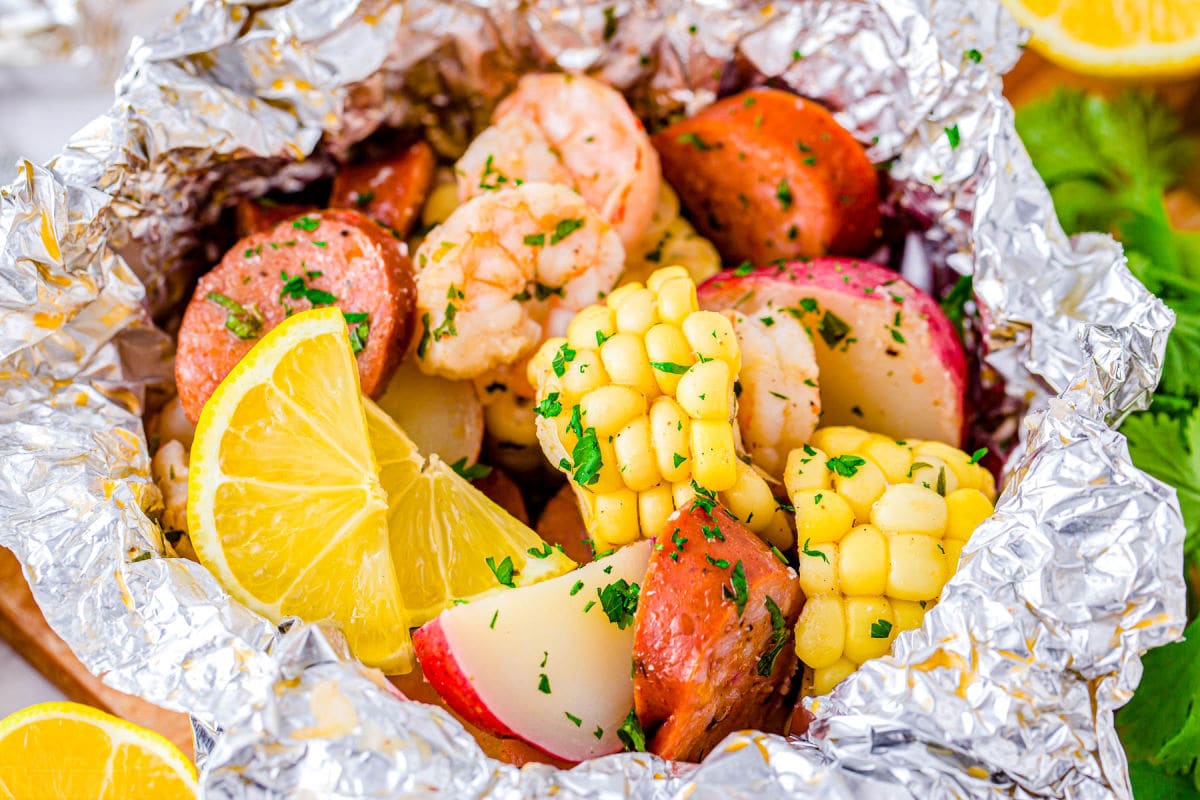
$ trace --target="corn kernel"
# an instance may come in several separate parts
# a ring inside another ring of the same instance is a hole
[[[603,341],[616,333],[616,324],[613,310],[604,305],[594,305],[585,308],[574,317],[568,326],[567,333],[567,340],[571,347],[577,349],[594,349],[600,346]]]
[[[595,510],[593,534],[597,550],[606,549],[606,546],[629,544],[639,538],[638,517],[638,497],[634,492],[627,489],[620,489],[613,492],[598,494],[595,499]]]
[[[714,492],[724,491],[732,487],[736,481],[736,464],[738,463],[732,426],[727,420],[694,420],[691,429],[692,475],[698,484]]]
[[[856,451],[873,462],[881,469],[888,483],[894,484],[906,482],[908,471],[913,460],[911,451],[908,447],[899,445],[895,440],[880,434],[870,434],[867,441]]]
[[[806,597],[813,597],[819,594],[841,594],[838,578],[837,566],[840,562],[840,546],[834,542],[827,542],[815,547],[811,542],[805,541],[799,554],[798,568],[799,584]]]
[[[795,545],[795,534],[787,513],[781,510],[775,510],[770,522],[759,534],[766,542],[781,551],[786,551]]]
[[[823,450],[831,456],[835,456],[854,453],[863,445],[867,443],[869,436],[866,431],[850,426],[831,426],[818,429],[812,435],[809,442],[812,446]]]
[[[977,489],[971,488],[964,488],[947,494],[945,500],[947,508],[946,538],[965,542],[979,525],[993,513],[994,509],[984,494]]]
[[[706,358],[724,360],[729,366],[734,374],[741,370],[740,353],[736,336],[731,321],[720,313],[709,311],[699,311],[688,316],[682,323],[682,330],[690,345],[697,354]]]
[[[684,480],[672,483],[671,487],[673,502],[675,508],[686,509],[690,507],[696,495],[695,491],[690,480]]]
[[[665,263],[682,264],[686,266],[691,279],[698,284],[720,271],[722,263],[720,255],[716,248],[709,240],[698,234],[688,220],[678,216],[667,227],[665,234],[665,243],[662,249],[662,258]]]
[[[621,477],[628,488],[637,492],[646,490],[658,484],[661,478],[655,464],[651,441],[650,424],[647,417],[641,416],[631,421],[617,433],[614,442],[614,448]]]
[[[890,601],[885,597],[875,596],[871,597],[845,597],[845,624],[844,653],[846,658],[860,664],[870,659],[885,655],[888,651],[896,633],[894,616]]]
[[[596,430],[598,436],[606,436],[614,435],[632,420],[646,415],[647,407],[645,396],[631,387],[609,384],[592,390],[582,397],[580,402],[583,424]]]
[[[890,560],[886,592],[890,597],[913,601],[937,599],[946,579],[944,555],[938,540],[926,535],[905,533],[893,535],[890,540]]]
[[[644,289],[644,285],[639,282],[631,282],[615,289],[608,294],[605,299],[605,304],[615,312],[628,296]]]
[[[929,455],[917,455],[910,469],[909,478],[912,484],[936,491],[943,496],[959,489],[959,480],[951,466],[938,457]]]
[[[662,288],[670,281],[682,278],[691,284],[690,275],[687,269],[681,266],[669,266],[655,270],[646,281],[646,287],[656,293],[661,293]],[[674,210],[671,216],[678,216],[679,210],[677,198],[674,203]]]
[[[668,519],[675,509],[670,484],[660,484],[647,490],[640,492],[638,496],[638,514],[641,532],[643,536],[659,536],[666,526]]]
[[[615,307],[615,319],[618,332],[640,335],[644,334],[650,327],[658,322],[656,295],[648,289],[640,289],[626,293]]]
[[[797,655],[806,664],[815,669],[832,665],[842,656],[845,644],[846,627],[843,603],[840,598],[828,595],[816,595],[808,598],[803,608],[795,630],[795,647]]]
[[[653,401],[650,408],[650,421],[652,441],[658,469],[665,480],[670,482],[687,481],[691,475],[691,420],[681,407],[670,397],[660,396]]]
[[[650,399],[659,394],[658,385],[649,362],[641,337],[632,334],[618,333],[606,341],[600,348],[600,358],[612,382],[638,389]]]
[[[872,462],[868,461],[856,467],[854,475],[847,477],[837,473],[832,476],[833,487],[849,504],[854,512],[855,520],[860,523],[869,522],[872,507],[875,501],[881,497],[888,485],[882,470]]]
[[[958,570],[962,550],[966,544],[963,542],[949,539],[941,541],[941,546],[944,553],[944,582],[948,582]]]
[[[552,362],[561,346],[567,343],[566,339],[559,337],[553,337],[543,342],[534,355],[527,363],[526,370],[528,382],[533,386],[540,387],[545,381],[541,376],[552,376]]]
[[[921,601],[910,601],[893,599],[891,602],[895,626],[898,631],[912,630],[918,628],[922,625],[926,607],[922,606]],[[932,604],[927,602],[926,606],[931,607]]]
[[[679,278],[674,278],[663,282],[658,291],[658,307],[659,317],[662,321],[675,325],[680,325],[691,314],[698,310],[698,304],[695,284],[689,279]]]
[[[428,196],[421,213],[421,222],[424,229],[443,223],[458,206],[457,188],[456,183],[451,182],[436,185]]]
[[[679,372],[679,368],[685,369],[695,364],[695,359],[687,342],[679,328],[673,325],[661,323],[649,328],[645,334],[645,348],[660,390],[666,395],[674,395],[683,373]]]
[[[837,560],[839,589],[843,594],[865,596],[885,594],[889,565],[887,540],[878,529],[870,525],[861,525],[852,529],[840,542],[841,557]]]
[[[735,466],[737,476],[734,485],[721,493],[720,499],[723,505],[751,530],[759,534],[768,528],[774,516],[777,504],[771,491],[763,477],[750,466],[738,460]]]
[[[840,683],[857,669],[858,665],[847,659],[843,658],[829,666],[814,670],[812,690],[814,695],[824,695],[829,693]]]
[[[694,365],[681,377],[676,392],[676,398],[680,405],[693,419],[715,420],[727,424],[732,416],[730,389],[731,379],[729,365],[721,360],[716,359]]]
[[[485,423],[489,434],[496,440],[524,447],[537,446],[536,423],[537,416],[534,411],[532,402],[505,390],[494,395],[491,403],[484,407]]]
[[[622,489],[624,486],[611,437],[603,437],[597,436],[597,443],[601,462],[601,466],[597,473],[597,479],[583,488],[597,495]],[[569,453],[573,452],[576,439],[572,433],[561,438]]]
[[[826,467],[827,456],[822,450],[806,445],[805,447],[792,450],[788,455],[784,477],[785,486],[790,496],[803,489],[826,489],[831,487],[831,473]]]
[[[797,540],[801,542],[810,541],[815,544],[838,541],[852,528],[854,517],[853,512],[847,501],[831,490],[812,490],[806,489],[792,494],[792,503],[796,510]]]
[[[601,363],[600,357],[595,350],[576,350],[576,356],[571,362],[566,364],[564,374],[562,378],[562,385],[566,393],[574,397],[579,397],[595,389],[609,384],[610,380],[607,372]]]
[[[899,484],[888,487],[872,508],[871,522],[885,532],[896,533],[919,533],[940,537],[945,529],[947,514],[945,499],[932,490],[910,484]]]
[[[914,461],[921,462],[929,462],[931,457],[938,459],[954,473],[958,485],[969,485],[969,456],[961,450],[941,442],[933,441],[921,441],[913,446]]]

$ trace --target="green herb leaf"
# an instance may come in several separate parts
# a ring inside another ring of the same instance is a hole
[[[354,202],[357,208],[363,209],[373,201],[375,197],[375,191],[357,192]]]
[[[581,727],[582,721],[580,717],[574,715],[569,712],[564,711],[564,714],[568,720],[572,722],[576,727]]]
[[[866,464],[866,459],[854,455],[844,454],[827,460],[825,465],[829,471],[833,472],[842,477],[853,477],[857,472],[858,468]]]
[[[548,677],[546,674],[542,673],[539,677],[537,688],[539,692],[543,693],[548,695],[552,693]]]
[[[537,233],[524,236],[523,243],[530,246],[543,246],[545,243],[545,233]]]
[[[247,308],[220,292],[210,291],[204,299],[228,310],[223,326],[241,340],[248,340],[257,338],[261,335],[263,322],[262,316],[254,306]]]
[[[630,583],[623,579],[619,579],[597,591],[603,611],[611,622],[617,625],[621,631],[632,624],[638,605],[640,589],[638,583]]]
[[[584,220],[579,217],[574,219],[565,219],[560,221],[556,224],[555,229],[550,238],[550,244],[554,245],[560,242],[572,233],[584,226]]]
[[[971,464],[976,464],[988,454],[988,447],[983,447],[974,451],[968,463]]]
[[[562,344],[552,360],[552,369],[557,377],[562,377],[565,373],[567,364],[574,360],[578,352],[569,347],[567,343]]]
[[[885,639],[889,637],[893,628],[893,624],[889,621],[884,619],[878,619],[871,624],[870,633],[870,637],[874,639]]]
[[[573,447],[572,458],[574,464],[572,478],[579,486],[586,486],[596,483],[599,479],[599,471],[603,465],[602,457],[596,433],[594,428],[588,427]]]
[[[825,552],[818,550],[811,550],[809,547],[810,539],[806,539],[802,548],[802,553],[807,556],[812,557],[818,557],[823,560],[826,564],[830,563],[828,557]]]
[[[462,457],[451,464],[451,468],[459,475],[465,479],[471,481],[486,477],[492,472],[492,468],[483,464],[478,463],[468,466],[466,457]]]
[[[779,203],[781,208],[786,211],[790,209],[793,203],[793,197],[792,192],[786,178],[781,179],[776,189],[775,196]]]
[[[951,148],[955,149],[959,146],[961,139],[960,131],[957,124],[944,129]]]
[[[320,219],[305,215],[294,221],[292,227],[306,232],[310,232],[316,229],[320,224]]]
[[[497,564],[492,556],[487,556],[485,561],[500,585],[510,588],[516,588],[513,580],[514,572],[514,566],[510,556],[505,556],[503,560]]]
[[[831,311],[826,310],[818,326],[818,331],[827,346],[831,349],[844,340],[851,331],[851,327]],[[803,307],[803,299],[800,303]]]
[[[635,710],[631,709],[625,719],[617,730],[617,736],[624,746],[625,751],[636,752],[644,752],[646,748],[646,739],[645,734],[636,715]]]
[[[759,658],[756,668],[757,674],[764,677],[770,676],[773,672],[777,658],[785,646],[790,636],[790,631],[785,617],[781,610],[773,599],[768,594],[763,600],[770,616],[772,628],[772,636],[768,650]]]
[[[695,132],[688,132],[677,136],[676,142],[683,144],[690,144],[698,150],[703,151],[708,151],[720,146],[704,142]]]
[[[745,606],[748,601],[748,586],[743,562],[739,559],[733,568],[729,584],[722,587],[723,596],[735,603],[740,619],[744,612]]]
[[[670,362],[660,362],[650,361],[650,365],[653,369],[667,373],[674,374],[685,374],[689,368],[688,366]]]
[[[534,412],[539,416],[546,418],[556,418],[562,411],[562,405],[559,400],[560,392],[549,392],[544,399],[534,406]]]

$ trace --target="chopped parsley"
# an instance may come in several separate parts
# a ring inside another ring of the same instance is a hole
[[[826,461],[826,466],[829,471],[833,472],[842,477],[851,478],[857,473],[858,468],[866,464],[866,459],[854,455],[844,454],[837,457],[831,458]]]
[[[624,746],[625,751],[638,752],[644,752],[646,747],[646,739],[644,731],[636,715],[635,710],[631,708],[627,716],[617,730],[617,736]]]
[[[499,610],[497,609],[494,614],[490,622],[489,628],[494,630],[496,622],[498,618]]]
[[[809,547],[810,539],[806,539],[802,547],[802,553],[807,556],[812,557],[818,557],[823,560],[826,564],[830,563],[827,555],[823,551],[817,550],[811,550]]]
[[[708,563],[721,569],[725,569],[729,567],[729,562],[725,559],[714,559],[711,555],[706,553],[705,558]]]
[[[548,543],[543,543],[542,548],[538,548],[532,547],[527,549],[527,553],[531,556],[538,559],[545,559],[552,553],[554,548]]]
[[[710,490],[701,486],[693,479],[690,483],[695,495],[691,509],[702,508],[706,513],[710,514],[715,506],[716,502],[714,493]]]
[[[463,457],[450,464],[451,468],[460,476],[469,481],[485,478],[492,472],[492,468],[486,465],[477,463],[467,466],[467,457]]]
[[[676,452],[672,456],[673,465],[676,469],[684,462],[688,459]]]
[[[497,564],[493,556],[488,556],[485,560],[489,568],[492,572],[500,585],[510,588],[516,588],[513,580],[514,572],[514,566],[510,556],[505,556],[503,560]]]
[[[739,559],[733,568],[729,585],[722,587],[723,596],[733,602],[737,608],[739,620],[743,614],[745,606],[748,601],[748,586],[743,562]]]
[[[572,406],[571,416],[567,428],[568,431],[574,433],[576,437],[583,437],[583,431],[581,417],[581,407],[578,403]]]
[[[640,586],[636,583],[630,583],[623,579],[619,579],[601,589],[596,589],[602,608],[609,620],[622,630],[632,624],[638,605]]]
[[[375,191],[357,192],[354,202],[357,208],[361,209],[364,208],[374,200],[375,196]]]
[[[574,464],[572,478],[580,486],[595,484],[599,479],[599,472],[603,465],[602,458],[596,433],[594,428],[589,427],[583,432],[573,448],[572,457]]]
[[[946,493],[946,481],[945,468],[943,467],[939,469],[939,472],[936,485],[936,490],[939,495],[944,497]]]
[[[539,416],[546,418],[553,418],[558,416],[562,411],[562,405],[559,400],[560,392],[549,392],[544,399],[534,406],[534,412]]]
[[[429,345],[431,341],[430,322],[430,314],[426,311],[422,316],[422,328],[423,330],[421,338],[418,344],[416,352],[419,359],[424,359]]]
[[[769,613],[772,627],[772,636],[769,650],[759,658],[756,668],[757,674],[764,677],[770,676],[773,672],[776,660],[786,644],[789,636],[789,632],[785,616],[774,600],[769,595],[764,598],[764,603]]]
[[[961,140],[961,137],[958,125],[956,124],[952,126],[944,128],[947,138],[952,149],[958,148]]]
[[[523,244],[531,246],[543,246],[545,243],[545,233],[537,233],[535,234],[530,234],[523,237]]]
[[[552,369],[557,377],[562,377],[565,373],[567,364],[574,360],[578,352],[569,347],[567,343],[562,344],[552,360]]]
[[[701,524],[701,531],[705,539],[709,541],[717,540],[724,542],[725,538],[718,525],[705,525]]]
[[[769,390],[768,393],[773,396],[784,401],[788,401],[789,397],[787,396],[772,390]]]
[[[793,197],[791,189],[787,182],[786,178],[781,179],[776,189],[775,196],[783,210],[789,210],[793,203]]]
[[[320,220],[306,215],[296,220],[292,223],[292,228],[310,232],[316,229],[320,224]]]
[[[504,184],[509,182],[509,178],[494,168],[494,156],[490,154],[485,158],[484,170],[479,183],[479,188],[490,191],[498,190]],[[487,182],[489,178],[493,178],[491,183]]]
[[[773,317],[765,316],[760,318],[760,322],[762,322],[766,327],[770,327],[774,325],[775,321]]]
[[[261,334],[263,322],[261,315],[255,306],[245,307],[220,292],[211,291],[205,296],[206,300],[224,308],[227,312],[223,326],[239,339],[246,340],[258,338]]]
[[[582,722],[581,718],[570,713],[571,712],[564,711],[564,714],[568,720],[572,722],[576,727],[581,727]]]
[[[905,338],[899,330],[895,328],[889,328],[889,331],[893,340],[898,343],[905,344],[906,342]]]
[[[972,455],[968,463],[971,464],[976,464],[988,454],[988,447],[983,447],[971,453]]]
[[[833,348],[844,339],[851,332],[851,327],[831,311],[826,310],[818,326],[818,332],[828,347]]]
[[[676,142],[683,144],[690,144],[698,150],[703,151],[708,151],[720,146],[703,141],[695,132],[688,132],[677,136]]]
[[[548,695],[552,693],[548,677],[545,673],[540,673],[537,687],[538,691]]]
[[[754,265],[749,261],[744,261],[739,266],[734,269],[734,275],[739,276],[745,276],[754,271]]]
[[[885,639],[889,637],[893,628],[893,623],[884,619],[878,619],[871,624],[870,633],[870,637],[874,639]]]
[[[603,11],[605,22],[603,32],[603,38],[605,42],[611,40],[617,31],[618,23],[615,6],[606,6]]]
[[[604,731],[602,727],[598,725],[593,732],[593,736],[598,740],[602,739],[603,735],[604,735]]]
[[[584,582],[581,580],[577,580],[573,585],[569,593],[570,597],[576,595],[584,586]]]
[[[369,333],[368,312],[343,312],[343,316],[348,325],[350,325],[349,334],[353,353],[356,355],[365,349]],[[321,274],[309,272],[310,276]]]
[[[772,544],[770,548],[773,554],[778,558],[780,562],[786,565],[788,562],[785,556],[776,546]]]
[[[972,48],[965,51],[965,57],[974,63],[980,63],[983,57],[982,53],[978,49]]]
[[[671,374],[685,374],[689,368],[688,366],[670,362],[659,362],[653,361],[649,364],[653,369]]]
[[[818,310],[818,301],[812,297],[800,298],[799,305],[802,310],[806,312],[814,312]]]
[[[310,287],[305,282],[305,275],[299,274],[289,277],[285,270],[281,270],[280,275],[283,284],[278,299],[281,303],[285,298],[296,299],[307,299],[314,307],[333,304],[337,298],[332,294],[326,291]]]
[[[442,323],[432,330],[432,337],[434,342],[440,341],[443,338],[457,335],[457,331],[455,325],[455,318],[457,310],[453,303],[447,303]]]
[[[555,229],[550,238],[550,244],[554,245],[560,242],[575,231],[584,226],[584,220],[579,218],[561,220],[556,224]]]

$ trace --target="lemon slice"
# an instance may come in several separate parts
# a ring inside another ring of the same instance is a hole
[[[188,522],[196,554],[232,596],[275,622],[291,614],[306,620],[332,619],[340,625],[354,654],[365,663],[393,673],[411,670],[412,650],[405,610],[388,546],[388,505],[368,438],[358,374],[341,310],[331,307],[297,313],[266,334],[226,377],[205,405],[196,428],[189,473]]]
[[[160,735],[90,707],[74,703],[54,702],[32,706],[0,720],[0,797],[18,800],[117,798],[149,798],[169,800],[197,797],[197,779],[195,767],[172,743]]]
[[[1146,78],[1177,76],[1193,72],[1200,67],[1200,4],[1194,0],[1005,0],[1005,4],[1021,24],[1033,30],[1032,46],[1051,60],[1089,74]]]
[[[380,480],[387,495],[391,551],[404,602],[413,626],[427,622],[455,601],[470,600],[504,589],[510,581],[514,588],[557,576],[575,568],[575,563],[481,493],[434,454],[426,462],[400,427],[373,402],[364,399],[370,440],[378,461]]]

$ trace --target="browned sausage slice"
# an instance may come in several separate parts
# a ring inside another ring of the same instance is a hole
[[[580,564],[587,564],[595,558],[591,540],[580,512],[578,502],[570,486],[564,484],[561,489],[549,500],[537,522],[536,531],[542,539],[552,544],[561,546],[568,557]]]
[[[816,257],[827,253],[858,255],[873,241],[879,223],[877,174],[858,142],[821,106],[779,89],[758,89],[734,95],[711,105],[694,116],[666,128],[653,137],[667,180],[673,185],[699,231],[714,242],[728,263],[751,262],[759,265],[779,258]]]
[[[350,211],[319,211],[285,221],[268,231],[241,239],[214,269],[201,278],[185,312],[179,336],[175,368],[179,396],[186,416],[195,423],[212,391],[259,338],[292,313],[323,305],[337,305],[347,314],[364,392],[372,396],[382,391],[410,342],[415,298],[412,267],[399,242],[362,214]]]
[[[671,760],[698,761],[732,731],[781,728],[786,716],[784,705],[797,666],[791,635],[803,603],[797,575],[754,534],[719,506],[709,515],[700,505],[676,512],[658,539],[643,586],[635,620],[634,665],[634,695],[636,716],[648,732],[661,722],[649,743],[649,751]]]
[[[239,238],[271,229],[282,222],[315,210],[315,205],[280,203],[262,197],[254,199],[244,199],[238,202],[235,215],[236,232]]]
[[[330,207],[356,209],[393,230],[399,238],[405,237],[418,217],[433,180],[436,163],[434,153],[427,143],[419,141],[397,155],[341,168],[334,178]]]

